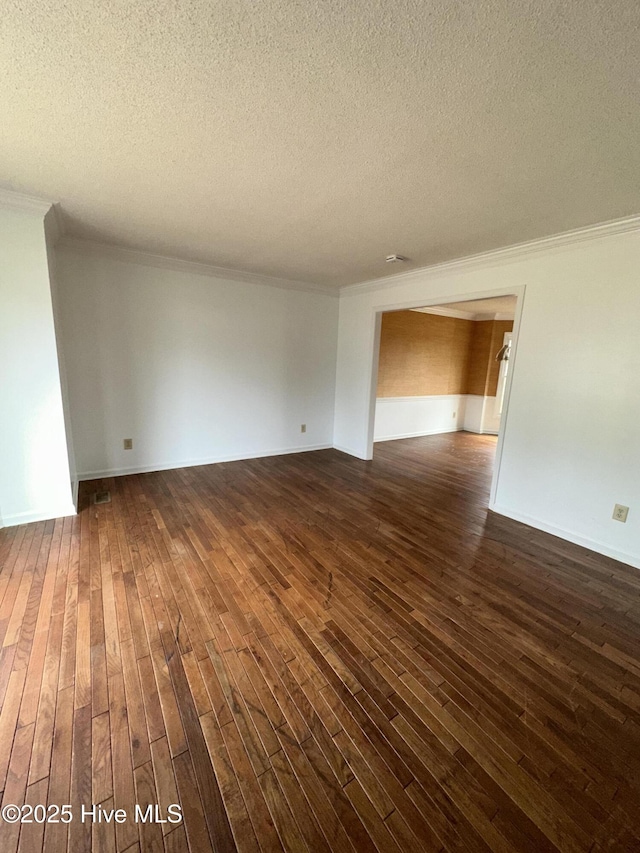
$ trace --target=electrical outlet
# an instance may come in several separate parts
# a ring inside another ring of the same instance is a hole
[[[614,507],[612,518],[615,520],[625,523],[628,515],[629,507],[617,504]]]
[[[123,440],[123,444],[124,450],[131,450],[133,447],[133,440],[130,438],[126,438]]]
[[[300,429],[301,433],[306,433],[306,428],[307,430],[306,424],[301,424],[301,428]]]
[[[455,418],[457,413],[455,411],[452,413],[452,417]]]

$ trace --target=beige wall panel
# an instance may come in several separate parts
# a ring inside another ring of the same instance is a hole
[[[496,396],[499,365],[494,359],[501,346],[504,332],[512,329],[513,321],[473,321],[409,311],[384,313],[382,318],[377,397],[425,396],[469,393],[481,396]]]
[[[474,395],[486,396],[488,364],[492,347],[493,327],[493,320],[473,322],[473,328],[470,347],[469,360],[469,368],[466,386],[466,393]]]
[[[410,311],[384,313],[382,319],[377,397],[386,397],[443,395],[464,393],[468,368],[469,345],[473,325],[472,321]]]

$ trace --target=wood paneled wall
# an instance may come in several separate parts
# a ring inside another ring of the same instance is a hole
[[[494,357],[502,345],[503,333],[512,329],[513,321],[474,321],[410,311],[384,313],[382,318],[377,397],[423,396],[454,394],[475,394],[483,396],[496,396],[499,366]]]
[[[377,397],[390,397],[465,394],[471,337],[474,323],[471,321],[411,311],[398,311],[383,314],[382,318]]]

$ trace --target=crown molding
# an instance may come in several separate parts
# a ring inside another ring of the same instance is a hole
[[[100,242],[67,236],[63,236],[59,243],[59,247],[83,255],[99,255],[130,263],[218,278],[293,290],[317,293],[338,297],[339,289],[324,285],[308,282],[285,279],[192,261]]]
[[[477,319],[479,315],[473,312],[450,308],[446,308],[438,306],[430,306],[411,309],[408,309],[420,313],[424,313],[447,317],[460,319],[473,320]]]
[[[542,252],[563,249],[581,243],[632,232],[640,231],[640,214],[580,228],[554,235],[427,266],[412,270],[359,283],[341,286],[340,295],[356,294],[375,291],[423,280],[425,276],[432,277],[451,272],[461,272],[514,262]]]
[[[6,188],[0,187],[0,208],[20,211],[42,216],[44,217],[51,208],[53,203],[49,200],[13,191]]]
[[[514,320],[514,313],[504,312],[493,313],[464,311],[459,309],[447,308],[439,306],[430,306],[426,307],[412,308],[408,310],[420,313],[424,313],[453,318],[475,321],[508,320]]]

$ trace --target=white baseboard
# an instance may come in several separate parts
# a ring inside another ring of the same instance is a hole
[[[72,481],[72,498],[73,504],[77,510],[78,503],[79,481],[77,475]]]
[[[185,460],[119,468],[107,469],[78,473],[77,478],[81,481],[134,474],[145,473],[214,464],[224,462],[237,461],[321,450],[332,449],[333,445],[329,444],[301,446],[265,451]]]
[[[371,461],[367,457],[362,455],[354,450],[349,448],[334,444],[333,449],[350,456],[361,460],[362,461]]]
[[[498,505],[492,505],[489,510],[512,519],[588,549],[596,553],[601,554],[628,565],[640,569],[640,554],[633,554],[617,550],[603,543],[558,527],[536,518],[510,510]]]
[[[453,432],[462,431],[462,428],[455,428],[448,429],[435,429],[424,431],[413,432],[402,434],[397,434],[375,438],[373,443],[395,440],[432,435],[451,433]]]
[[[76,515],[76,508],[72,505],[68,505],[63,507],[47,510],[27,511],[7,516],[3,516],[2,523],[4,527],[10,527],[24,524],[49,520]]]

